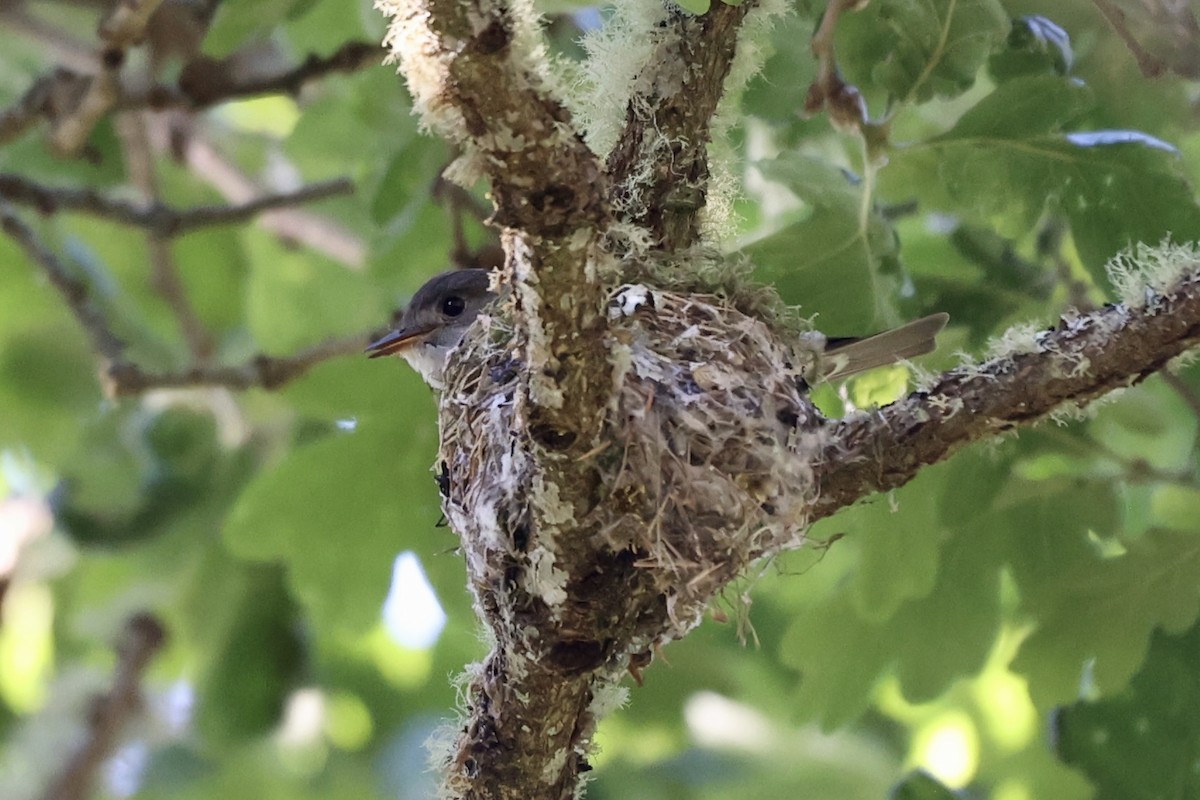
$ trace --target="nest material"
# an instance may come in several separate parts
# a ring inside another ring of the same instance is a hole
[[[819,334],[781,339],[768,326],[716,297],[689,295],[628,283],[610,293],[607,337],[613,383],[605,431],[589,455],[597,472],[595,504],[579,520],[542,478],[538,457],[523,433],[525,371],[509,335],[500,330],[504,311],[475,325],[449,363],[440,411],[446,515],[461,537],[477,602],[488,618],[510,630],[543,606],[561,629],[549,635],[570,639],[574,632],[598,642],[589,658],[602,662],[680,636],[697,623],[710,599],[753,560],[801,542],[807,526],[807,510],[817,494],[811,467],[825,440],[820,417],[807,400],[805,375],[813,375],[824,340]],[[619,597],[579,597],[592,589],[596,572],[604,573]],[[595,569],[567,551],[581,544],[593,552],[584,559],[606,565]],[[552,527],[570,533],[571,543],[557,538]],[[597,637],[596,625],[609,631]]]
[[[819,420],[807,398],[805,376],[813,373],[822,341],[817,333],[786,347],[763,323],[709,297],[699,297],[652,290],[641,285],[620,287],[613,295],[610,307],[615,403],[610,421],[615,437],[626,445],[626,457],[611,486],[612,493],[628,500],[643,518],[649,515],[654,524],[629,540],[609,539],[612,546],[630,545],[652,553],[652,566],[670,573],[670,581],[692,584],[729,563],[742,567],[748,561],[798,540],[806,526],[806,510],[815,493],[811,463],[822,442]]]

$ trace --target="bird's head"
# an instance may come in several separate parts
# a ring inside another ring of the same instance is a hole
[[[490,272],[483,269],[463,269],[442,273],[430,279],[416,293],[402,316],[398,327],[367,347],[370,358],[398,354],[405,358],[431,387],[440,388],[447,354],[460,343],[467,330],[483,308],[497,296],[490,289]]]

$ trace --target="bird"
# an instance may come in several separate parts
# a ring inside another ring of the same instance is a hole
[[[415,294],[401,317],[398,327],[369,345],[366,350],[370,358],[400,354],[433,389],[441,389],[447,356],[462,340],[473,321],[498,296],[491,288],[490,272],[485,269],[459,269],[441,273],[428,280]],[[886,331],[862,338],[825,338],[823,353],[819,361],[818,378],[825,380],[840,380],[865,371],[931,352],[935,349],[937,336],[947,324],[949,317],[946,313],[935,313]]]
[[[367,346],[368,357],[374,358],[397,354],[403,357],[433,389],[441,389],[444,369],[448,353],[460,343],[472,323],[483,309],[498,296],[490,288],[490,272],[485,269],[460,269],[444,272],[428,280],[415,294],[401,317],[398,327]]]

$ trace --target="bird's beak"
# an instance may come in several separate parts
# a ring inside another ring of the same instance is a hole
[[[433,330],[432,325],[412,328],[405,328],[392,331],[369,345],[366,349],[369,358],[374,358],[396,354],[418,343],[429,333]]]

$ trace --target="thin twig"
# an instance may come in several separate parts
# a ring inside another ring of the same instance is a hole
[[[38,78],[26,92],[12,105],[0,111],[0,146],[15,139],[44,117],[52,119],[57,118],[76,106],[89,85],[90,78],[59,68]]]
[[[822,109],[827,109],[830,120],[838,129],[849,131],[863,130],[869,123],[865,102],[857,88],[843,79],[837,65],[834,41],[838,21],[843,13],[859,9],[866,4],[859,0],[832,0],[828,4],[819,26],[810,41],[810,49],[817,61],[817,74],[808,90],[804,110],[808,114],[815,114]]]
[[[10,107],[0,110],[0,144],[13,140],[45,117],[52,125],[51,142],[60,153],[77,153],[98,120],[112,109],[129,110],[143,108],[201,110],[227,101],[275,93],[298,94],[307,83],[336,72],[350,73],[382,60],[383,53],[379,45],[363,41],[351,41],[345,43],[327,58],[311,54],[300,64],[274,75],[240,78],[230,74],[231,64],[198,57],[185,66],[177,86],[162,84],[135,88],[120,76],[128,43],[107,46],[98,56],[87,59],[88,70],[60,67],[39,77],[22,97]],[[0,12],[0,21],[9,18]]]
[[[155,617],[147,613],[138,613],[128,620],[117,647],[118,659],[110,692],[97,698],[88,716],[87,737],[80,748],[70,759],[59,776],[53,781],[42,796],[43,800],[87,800],[99,769],[117,747],[122,729],[142,708],[141,680],[152,658],[166,642],[166,631]]]
[[[185,213],[176,224],[176,233],[186,232],[201,227],[235,224],[243,222],[262,213],[291,207],[335,196],[353,194],[354,184],[348,177],[313,184],[290,192],[264,195],[237,205],[200,207]]]
[[[112,220],[119,223],[142,228],[164,237],[178,236],[200,228],[242,223],[264,212],[352,193],[355,186],[347,177],[311,184],[295,191],[266,195],[241,203],[218,206],[201,206],[188,209],[179,209],[157,202],[141,205],[110,197],[91,188],[47,187],[15,174],[0,173],[0,196],[10,202],[34,206],[43,213],[53,213],[60,210],[76,211]]]
[[[116,104],[120,97],[120,72],[125,63],[127,50],[140,42],[147,22],[163,0],[123,0],[101,22],[98,33],[104,44],[99,60],[102,69],[88,80],[86,89],[74,107],[67,113],[52,119],[51,146],[61,155],[74,155],[80,152],[94,127]]]
[[[310,248],[353,270],[361,269],[366,261],[366,246],[362,239],[344,226],[326,216],[284,204],[280,207],[255,205],[266,200],[263,191],[257,183],[243,173],[202,134],[189,128],[187,118],[178,120],[182,128],[172,128],[163,115],[157,115],[152,130],[152,142],[158,152],[174,152],[187,166],[194,176],[209,184],[228,200],[234,203],[266,212],[257,220],[260,226],[282,238]]]
[[[371,338],[370,333],[328,340],[293,355],[280,357],[260,354],[237,366],[211,366],[200,364],[176,372],[150,373],[123,358],[125,344],[113,332],[104,316],[91,304],[88,286],[73,275],[64,263],[40,241],[15,212],[10,204],[0,197],[0,229],[10,236],[45,273],[89,336],[96,351],[108,361],[104,374],[107,392],[112,396],[134,395],[151,389],[193,386],[221,386],[233,389],[262,388],[272,390],[300,377],[317,364],[335,357],[359,353]]]
[[[491,238],[478,249],[473,249],[468,242],[464,221],[468,216],[485,226],[488,215],[487,208],[466,189],[446,179],[443,171],[435,178],[430,192],[431,198],[444,206],[450,218],[453,244],[449,260],[458,268],[495,268],[503,264],[503,252],[495,238]]]
[[[35,263],[41,267],[51,283],[62,296],[70,310],[88,334],[96,351],[109,360],[115,362],[121,359],[125,344],[113,332],[103,314],[91,303],[89,288],[84,282],[74,276],[66,265],[36,237],[31,228],[22,221],[13,208],[4,198],[0,196],[0,229],[17,243]]]
[[[1075,452],[1088,456],[1096,456],[1100,460],[1109,462],[1120,468],[1120,477],[1131,484],[1157,482],[1192,488],[1200,486],[1195,475],[1190,470],[1174,471],[1166,470],[1156,467],[1144,458],[1127,456],[1102,441],[1090,436],[1074,437],[1059,427],[1043,426],[1039,431],[1040,435],[1050,440],[1064,452]],[[1167,375],[1165,370],[1160,374]]]
[[[1163,59],[1143,48],[1129,29],[1124,12],[1108,0],[1093,0],[1093,3],[1134,57],[1143,75],[1148,78],[1159,77],[1167,71],[1167,64]]]
[[[197,312],[185,288],[168,235],[150,229],[146,234],[151,267],[151,285],[172,310],[193,358],[200,362],[208,361],[217,346],[214,337]],[[140,189],[146,199],[153,205],[162,205],[155,161],[148,138],[143,116],[139,111],[116,114],[116,128],[121,142],[128,174],[132,183]]]
[[[98,31],[101,39],[113,46],[126,47],[139,43],[148,22],[163,0],[121,0],[101,22]]]
[[[285,71],[272,75],[238,78],[230,74],[230,62],[198,58],[185,67],[176,86],[158,84],[137,92],[129,92],[123,95],[118,104],[123,109],[146,107],[157,109],[174,108],[198,110],[231,100],[280,93],[297,96],[307,83],[334,73],[352,73],[370,65],[381,64],[384,53],[380,44],[357,40],[344,43],[327,58],[310,53],[303,62]]]
[[[31,13],[26,4],[6,3],[0,6],[0,27],[11,37],[19,37],[33,44],[46,63],[54,63],[82,76],[96,73],[100,68],[92,43],[79,38],[59,26],[47,21],[35,13]]]
[[[125,362],[113,363],[106,372],[108,394],[114,396],[129,396],[155,389],[209,386],[217,386],[235,390],[258,388],[273,390],[304,375],[315,365],[336,357],[360,354],[371,337],[366,333],[354,336],[330,339],[293,355],[284,357],[256,355],[240,365],[222,366],[195,366],[181,371],[165,373],[148,373],[136,364]]]

